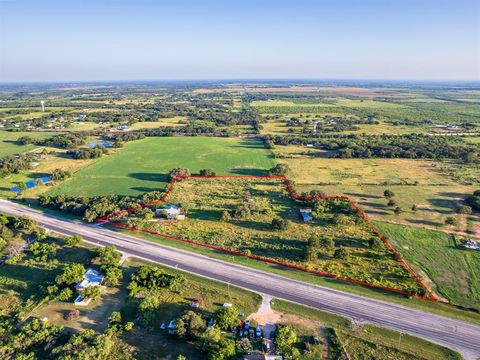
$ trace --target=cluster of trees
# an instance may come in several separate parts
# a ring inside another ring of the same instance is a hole
[[[177,337],[193,343],[201,350],[208,354],[209,359],[216,360],[230,359],[240,351],[234,340],[226,338],[222,335],[223,331],[230,330],[238,325],[240,320],[238,310],[236,307],[224,308],[222,307],[213,314],[214,326],[207,328],[206,320],[201,314],[191,310],[186,311],[176,319],[174,333]],[[171,291],[181,291],[182,288],[188,285],[185,278],[182,274],[171,274],[158,267],[149,265],[143,265],[131,276],[131,281],[128,287],[131,296],[141,298],[138,308],[139,313],[138,317],[142,325],[150,327],[155,325],[156,315],[162,303],[161,292],[167,289]]]
[[[395,208],[394,209],[394,213],[398,215],[402,212],[402,210],[397,204],[397,203],[394,198],[395,195],[394,192],[388,189],[384,191],[384,197],[389,200],[388,201],[387,206]],[[416,204],[412,205],[412,211],[416,211],[417,210],[417,206],[415,205]]]
[[[116,196],[117,195],[106,196],[86,197],[61,195],[55,196],[39,195],[39,204],[40,206],[62,211],[78,216],[82,216],[85,221],[89,222],[93,222],[100,217],[159,199],[163,196],[163,192],[158,191],[154,191],[143,194],[138,197]]]
[[[0,319],[0,357],[7,359],[31,360],[44,359],[47,353],[49,359],[62,360],[88,359],[111,360],[119,359],[126,360],[133,359],[131,350],[119,337],[122,332],[131,330],[133,326],[132,322],[123,324],[119,313],[112,313],[107,331],[99,333],[89,329],[78,333],[65,332],[63,327],[35,318],[22,323],[17,323],[14,318],[4,317]]]
[[[64,134],[58,134],[46,139],[35,139],[29,136],[23,136],[17,139],[17,142],[23,145],[31,144],[35,144],[41,146],[55,147],[65,149],[73,149],[77,147],[85,144],[86,138],[85,134],[78,132],[72,132]]]
[[[405,135],[322,135],[301,137],[297,136],[264,136],[264,142],[279,145],[287,145],[312,144],[321,149],[332,151],[334,157],[345,158],[368,158],[372,157],[385,158],[426,158],[430,159],[437,158],[444,158],[461,159],[468,163],[478,163],[480,160],[479,150],[477,146],[465,143],[460,137],[432,136],[417,134],[409,134]]]
[[[286,176],[290,171],[290,169],[288,165],[286,164],[277,164],[276,166],[272,168],[268,171],[268,175],[273,176]]]
[[[238,220],[245,219],[249,217],[257,211],[257,208],[254,199],[249,191],[245,191],[243,195],[242,202],[230,210],[224,210],[221,215],[220,220],[225,222],[229,221],[233,219]]]
[[[71,177],[72,175],[73,174],[69,171],[62,169],[56,169],[52,172],[51,176],[51,180],[54,181],[61,181]]]
[[[303,134],[308,134],[312,135],[316,133],[336,133],[347,131],[352,131],[361,129],[358,125],[363,124],[379,124],[379,120],[375,120],[373,116],[370,116],[365,119],[357,119],[333,117],[326,116],[321,122],[316,125],[316,132],[314,130],[313,121],[315,120],[307,119],[303,122],[297,117],[292,117],[286,121],[286,124],[289,128],[288,132],[291,133],[295,132],[294,127],[302,127],[301,132]]]
[[[123,277],[123,273],[121,268],[119,264],[121,257],[121,253],[116,250],[115,246],[111,245],[109,246],[101,247],[97,249],[97,256],[95,260],[99,264],[102,271],[105,275],[104,281],[105,285],[110,286],[117,286],[119,282]]]
[[[128,288],[132,297],[142,293],[142,291],[150,292],[161,289],[178,290],[185,284],[186,280],[182,274],[176,275],[168,273],[159,267],[147,265],[143,265],[131,276],[131,280]]]
[[[16,174],[24,170],[28,170],[32,168],[32,162],[36,161],[39,155],[34,153],[28,153],[17,156],[8,155],[0,159],[0,178],[6,176],[10,174]]]
[[[114,134],[107,136],[103,137],[108,141],[112,141],[114,145],[112,146],[117,147],[121,147],[123,142],[127,142],[131,141],[140,140],[145,138],[144,134],[140,132],[125,132],[127,133],[122,133]]]
[[[333,219],[334,223],[341,225],[348,225],[353,221],[357,223],[361,222],[361,218],[356,211],[349,202],[342,199],[321,199],[316,198],[309,200],[304,201],[307,205],[312,207],[312,212],[311,214],[314,219],[321,219],[324,213],[332,213],[337,215]]]
[[[187,168],[174,168],[169,172],[168,177],[170,182],[171,182],[177,177],[188,177],[192,175],[190,170]],[[202,169],[198,172],[200,176],[212,177],[216,176],[216,174],[214,170],[210,169]]]
[[[45,230],[37,227],[37,223],[33,220],[24,216],[16,218],[4,214],[0,214],[0,253],[3,253],[6,248],[9,247],[9,253],[11,261],[14,262],[21,258],[24,248],[23,243],[17,243],[16,246],[9,246],[13,237],[24,237],[28,240],[43,240],[47,238]]]
[[[331,256],[335,248],[335,243],[332,236],[327,236],[321,237],[317,236],[311,236],[308,240],[305,250],[305,261],[314,261],[318,259],[320,255]]]
[[[480,211],[480,190],[475,190],[472,195],[466,198],[466,200],[465,200],[468,206],[470,206],[473,210],[478,211]]]
[[[68,153],[75,159],[92,159],[101,157],[103,155],[108,153],[108,151],[105,146],[98,145],[100,146],[95,146],[91,148],[82,148],[71,151]]]
[[[238,325],[239,321],[238,312],[235,308],[228,308],[228,310],[222,308],[213,315],[215,321],[215,325],[207,328],[205,319],[199,314],[193,311],[189,310],[183,313],[175,322],[175,335],[182,339],[189,341],[194,342],[197,347],[208,354],[208,358],[212,360],[219,360],[230,359],[238,353],[243,353],[243,349],[238,342],[237,345],[233,339],[226,338],[221,334],[225,330],[229,330]]]
[[[286,358],[291,359],[300,359],[301,355],[300,351],[295,347],[295,343],[298,341],[298,337],[294,330],[288,325],[281,326],[276,332],[275,335],[276,351],[281,354]]]
[[[82,264],[76,263],[70,263],[65,266],[60,274],[56,276],[55,283],[46,286],[46,294],[50,300],[55,299],[61,301],[67,301],[71,299],[73,294],[73,286],[82,280],[85,272],[85,268]],[[92,262],[97,263],[105,275],[104,280],[104,284],[108,286],[118,286],[119,280],[123,278],[122,270],[119,266],[119,261],[122,255],[112,246],[105,246],[107,247],[98,248],[96,256]],[[101,286],[89,286],[82,291],[82,295],[91,298],[93,301],[101,295]],[[79,235],[65,238],[64,241],[67,246],[75,246],[83,240]]]
[[[0,252],[3,252],[7,245],[8,245],[14,234],[12,229],[13,225],[11,220],[12,219],[7,216],[3,214],[0,214]]]
[[[6,252],[8,256],[6,263],[13,265],[20,261],[25,255],[25,249],[29,257],[29,262],[36,262],[46,266],[51,267],[55,265],[55,261],[51,261],[56,253],[57,247],[53,244],[41,243],[48,238],[46,231],[42,228],[38,227],[35,221],[24,216],[16,218],[7,216],[2,214],[0,217],[0,249]],[[10,242],[15,238],[23,238],[26,242]],[[26,246],[30,243],[29,247]]]
[[[175,168],[170,171],[168,175],[169,181],[171,182],[177,177],[189,177],[191,174],[190,170],[186,168]]]

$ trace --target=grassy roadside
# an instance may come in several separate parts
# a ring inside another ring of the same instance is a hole
[[[272,308],[277,311],[287,314],[291,314],[308,319],[319,321],[326,327],[335,329],[338,337],[342,340],[342,344],[347,350],[353,359],[371,358],[372,354],[372,349],[379,349],[387,348],[389,355],[398,356],[398,358],[409,358],[434,359],[462,359],[461,355],[454,351],[444,347],[416,337],[371,325],[354,325],[347,319],[339,316],[316,310],[285,301],[276,299],[272,304]],[[375,357],[376,359],[388,358],[386,354],[385,357]]]
[[[266,271],[297,280],[352,293],[415,308],[424,311],[435,313],[439,315],[469,322],[480,324],[480,314],[473,312],[466,311],[444,303],[438,302],[427,301],[414,298],[409,298],[389,292],[378,289],[370,288],[343,281],[328,278],[296,270],[243,257],[231,255],[169,239],[143,233],[120,229],[112,226],[109,229],[165,245],[197,253],[214,258]]]
[[[480,314],[478,313],[464,310],[445,303],[420,300],[415,298],[408,298],[388,292],[341,281],[270,264],[239,256],[235,256],[204,248],[148,234],[120,229],[109,225],[110,230],[117,231],[143,239],[172,247],[181,249],[226,261],[246,266],[273,273],[296,280],[310,283],[360,295],[398,304],[447,317],[472,323],[480,324]],[[41,208],[31,202],[31,207],[51,215],[80,221],[79,217],[66,216],[62,212]]]

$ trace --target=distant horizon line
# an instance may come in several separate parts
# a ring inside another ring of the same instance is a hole
[[[0,86],[11,85],[33,85],[78,84],[104,84],[127,83],[172,83],[176,82],[185,83],[199,83],[203,82],[216,83],[233,83],[238,82],[242,83],[251,82],[301,82],[305,83],[326,82],[358,82],[381,83],[419,83],[442,84],[476,84],[480,85],[480,79],[475,80],[459,79],[455,80],[427,79],[391,79],[387,78],[383,79],[367,78],[296,78],[292,77],[278,78],[227,78],[183,78],[161,79],[128,79],[106,80],[50,80],[28,81],[0,81]]]

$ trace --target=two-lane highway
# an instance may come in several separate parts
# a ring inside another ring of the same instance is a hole
[[[360,322],[366,322],[423,338],[459,351],[467,359],[477,359],[480,355],[480,326],[399,305],[297,281],[266,272],[230,263],[140,239],[133,236],[94,226],[82,224],[44,214],[35,210],[0,199],[0,212],[18,216],[24,215],[36,220],[42,226],[52,231],[67,235],[80,234],[86,241],[99,245],[114,245],[121,251],[129,255],[139,257],[163,265],[175,267],[198,275],[225,282],[259,293],[286,300],[321,310],[345,316]]]

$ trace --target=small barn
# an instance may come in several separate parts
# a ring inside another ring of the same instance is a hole
[[[300,215],[304,222],[309,222],[313,220],[313,219],[312,215],[311,217],[312,209],[308,208],[303,208],[305,209],[300,209]]]

